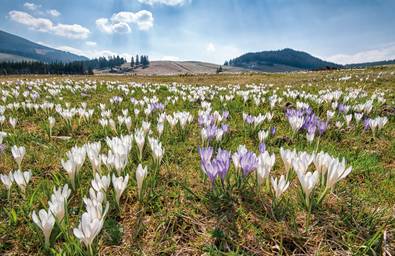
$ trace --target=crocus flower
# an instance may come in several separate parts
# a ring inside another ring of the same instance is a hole
[[[303,125],[304,121],[304,117],[303,116],[299,116],[293,115],[295,116],[290,116],[288,119],[289,122],[293,131],[295,132],[299,130]]]
[[[89,249],[89,250],[92,255],[92,244],[97,235],[99,234],[103,226],[103,221],[93,216],[86,212],[82,215],[81,220],[78,226],[78,228],[74,228],[73,231],[74,235],[81,241],[83,242],[85,246]]]
[[[283,149],[281,146],[280,150],[280,154],[284,164],[286,173],[288,174],[290,169],[291,169],[292,165],[292,160],[296,157],[296,153],[295,151],[291,151],[286,149]]]
[[[240,164],[241,168],[243,171],[243,175],[246,176],[251,172],[257,168],[258,160],[255,154],[255,153],[247,151],[244,155],[241,156],[240,160]]]
[[[104,176],[106,175],[101,176],[97,173],[96,172],[95,177],[91,182],[92,187],[98,192],[101,191],[105,193],[108,189],[109,185],[110,185],[111,181],[110,175]]]
[[[21,190],[24,195],[25,193],[27,184],[28,184],[31,178],[32,174],[30,170],[28,171],[23,172],[19,170],[18,170],[13,173],[13,177],[18,186]]]
[[[21,163],[23,159],[26,152],[25,147],[21,146],[22,147],[17,147],[15,144],[13,147],[12,145],[11,151],[15,161],[16,161],[17,165],[18,165],[18,169],[21,170]]]
[[[279,180],[276,178],[271,177],[271,182],[272,186],[275,196],[276,199],[280,198],[282,194],[286,191],[289,186],[290,183],[287,181],[284,175],[281,175]]]
[[[136,172],[136,178],[138,190],[138,196],[141,197],[141,192],[143,185],[144,180],[147,174],[147,167],[142,168],[144,167],[140,164],[139,164],[137,169]]]
[[[112,182],[114,189],[116,197],[116,201],[118,206],[120,205],[120,198],[122,194],[126,188],[128,183],[129,177],[128,173],[125,177],[116,177],[113,173],[112,178]]]
[[[352,170],[351,166],[346,169],[345,161],[344,157],[342,161],[340,161],[337,159],[333,159],[329,165],[326,184],[327,188],[331,188],[332,189],[338,181],[345,178],[348,174],[350,174]]]
[[[13,174],[11,171],[8,175],[6,175],[0,174],[0,179],[5,187],[6,187],[7,191],[8,191],[7,194],[8,199],[10,198],[11,188],[14,181]]]
[[[2,144],[4,139],[5,138],[6,138],[8,134],[6,132],[0,131],[0,144]]]
[[[217,165],[220,164],[216,161],[211,161],[213,162],[206,162],[203,164],[205,172],[209,178],[212,184],[212,188],[213,187],[215,186],[215,182],[216,178],[218,175],[218,169],[219,169]]]
[[[49,130],[49,134],[51,138],[52,135],[52,130],[55,124],[55,118],[51,116],[49,118],[48,116]]]
[[[266,151],[266,147],[265,143],[260,143],[258,147],[260,153],[262,154]]]
[[[145,143],[145,136],[143,130],[139,129],[137,129],[134,135],[137,146],[139,150],[139,160],[141,161],[142,159],[144,143]]]
[[[269,131],[262,130],[258,132],[258,138],[260,143],[262,143],[266,140],[269,135]]]
[[[35,211],[33,211],[32,216],[33,222],[41,229],[44,234],[45,240],[45,245],[48,246],[51,233],[55,223],[55,219],[51,212],[49,210],[48,212],[43,209],[42,208],[39,212],[38,217]]]
[[[275,156],[274,154],[270,155],[266,150],[265,152],[260,155],[259,155],[258,159],[257,170],[257,177],[258,185],[260,186],[267,177],[268,179],[271,170],[274,165],[275,161]]]
[[[313,162],[317,171],[322,175],[325,175],[328,169],[330,162],[331,164],[332,159],[330,155],[326,153],[321,151],[320,153],[316,154],[316,156],[314,158]]]
[[[317,124],[318,131],[320,136],[326,131],[328,124],[327,122],[323,121],[319,121]]]
[[[318,171],[313,172],[315,173],[309,172],[305,173],[299,172],[297,172],[297,175],[303,190],[306,204],[307,208],[310,209],[310,199],[311,193],[318,182],[319,180],[319,175]]]
[[[213,148],[211,147],[199,147],[198,150],[201,160],[201,168],[205,173],[205,169],[203,165],[203,164],[207,162],[210,162],[213,154]]]
[[[271,135],[274,136],[276,132],[276,127],[272,127],[271,130]]]
[[[66,210],[68,197],[70,196],[71,192],[71,190],[69,189],[67,184],[65,184],[62,189],[60,186],[58,189],[54,188],[54,192],[51,196],[51,200],[48,202],[49,206],[49,210],[53,215],[58,222],[60,222],[63,220]]]
[[[77,166],[75,162],[71,159],[70,159],[66,161],[65,162],[62,158],[61,163],[61,164],[63,168],[67,173],[68,175],[73,189],[75,189],[75,179]]]
[[[217,170],[218,173],[223,183],[230,166],[230,159],[231,155],[229,151],[225,150],[223,150],[220,148],[214,161],[216,162]]]

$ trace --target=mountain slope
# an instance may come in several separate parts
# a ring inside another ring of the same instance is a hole
[[[286,48],[286,49],[274,51],[265,51],[253,53],[248,53],[236,58],[229,61],[229,64],[232,66],[262,71],[275,72],[291,71],[304,70],[314,70],[330,68],[339,68],[343,66],[330,62],[324,61],[305,52],[300,51],[296,51],[292,49]]]
[[[395,59],[393,60],[378,61],[372,62],[358,63],[352,64],[348,64],[344,65],[344,67],[349,68],[363,68],[377,66],[394,65],[395,63]]]
[[[26,59],[39,61],[46,62],[68,62],[75,61],[88,60],[88,58],[81,56],[76,55],[68,52],[58,50],[38,44],[15,35],[0,30],[0,53],[2,53],[0,56],[0,61],[20,61]],[[15,55],[15,58],[11,57]]]
[[[130,66],[130,62],[122,65],[115,73],[128,74],[144,75],[153,76],[160,76],[183,75],[188,74],[192,75],[201,74],[215,74],[220,65],[205,62],[195,61],[151,61],[149,66],[145,68],[140,67],[133,70]],[[235,67],[229,67],[222,66],[224,73],[238,73],[251,71],[246,69]],[[105,74],[111,71],[107,69],[105,70],[96,70],[96,73],[101,74]]]

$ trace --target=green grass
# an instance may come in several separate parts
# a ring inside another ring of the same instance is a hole
[[[7,123],[0,129],[11,134],[4,141],[7,148],[0,156],[0,173],[6,173],[17,168],[9,149],[13,144],[26,146],[26,153],[22,168],[32,170],[33,178],[27,189],[26,198],[21,197],[14,183],[10,201],[7,201],[7,191],[1,186],[0,193],[0,255],[78,255],[85,254],[86,250],[72,234],[72,228],[76,227],[84,210],[82,198],[87,195],[92,177],[91,167],[87,159],[80,173],[80,184],[69,200],[69,222],[67,234],[63,234],[55,227],[51,239],[51,249],[44,249],[42,231],[32,222],[31,211],[49,207],[47,203],[54,186],[60,186],[68,182],[66,174],[61,168],[60,160],[66,158],[66,152],[73,146],[95,141],[102,141],[102,152],[106,152],[105,137],[127,133],[125,127],[116,134],[109,129],[103,129],[97,122],[100,114],[99,103],[105,103],[112,110],[114,119],[126,107],[133,118],[133,106],[128,95],[119,106],[109,104],[109,98],[123,94],[118,90],[108,91],[105,85],[109,80],[121,85],[132,81],[148,83],[168,83],[175,82],[197,86],[216,84],[215,85],[265,83],[279,88],[277,93],[280,97],[285,86],[315,94],[323,88],[341,89],[363,87],[370,95],[377,89],[385,92],[386,106],[374,105],[373,116],[382,115],[384,106],[393,110],[388,123],[374,140],[370,132],[354,126],[350,129],[331,129],[321,138],[319,149],[337,157],[344,157],[353,168],[352,173],[337,185],[335,191],[324,200],[323,205],[313,209],[310,225],[306,228],[307,215],[298,197],[300,186],[295,178],[278,206],[272,209],[271,197],[264,189],[257,193],[252,179],[244,189],[233,188],[229,193],[211,193],[209,182],[201,173],[197,147],[201,144],[197,116],[200,105],[181,100],[174,105],[166,105],[166,113],[184,110],[194,114],[194,120],[185,131],[178,130],[171,131],[167,123],[161,140],[165,151],[156,186],[149,189],[142,202],[138,202],[135,174],[138,163],[135,144],[126,170],[131,176],[128,186],[121,199],[121,209],[117,209],[110,191],[107,195],[111,205],[102,230],[95,242],[97,252],[103,255],[271,255],[275,254],[284,255],[298,254],[333,255],[339,254],[372,255],[395,251],[395,226],[394,219],[395,191],[395,119],[394,115],[395,87],[395,67],[362,70],[280,74],[256,74],[160,77],[97,76],[93,77],[42,77],[59,84],[66,84],[66,78],[82,84],[86,79],[97,80],[98,90],[87,92],[88,96],[61,91],[64,101],[75,107],[84,101],[96,111],[90,123],[79,124],[74,118],[72,130],[68,130],[59,115],[52,113],[56,120],[52,139],[47,136],[47,115],[43,112],[6,111],[6,116],[18,117],[18,124],[15,132]],[[212,102],[213,110],[229,110],[231,117],[228,122],[231,132],[218,146],[234,152],[241,143],[257,152],[258,143],[255,133],[249,134],[245,132],[241,115],[245,112],[256,115],[270,111],[266,95],[266,103],[258,108],[251,101],[244,105],[240,96],[225,106],[217,98]],[[283,114],[284,101],[272,111],[275,115],[271,123],[265,121],[262,128],[266,130],[273,126],[277,128],[276,135],[267,141],[267,150],[276,154],[276,161],[272,174],[277,176],[285,173],[279,152],[280,147],[291,148],[312,152],[316,147],[307,143],[304,135],[293,137],[290,127]],[[146,143],[142,165],[147,165],[150,171],[153,167],[152,158]],[[155,94],[162,102],[173,93],[162,86]],[[355,77],[345,83],[333,80],[351,73]],[[140,127],[143,113],[132,121],[132,129]],[[132,96],[141,100],[144,94],[139,88]],[[156,116],[148,118],[152,123],[152,130],[156,129]],[[360,82],[356,75],[373,78],[365,82]],[[0,82],[8,80],[16,81],[19,77],[2,77]],[[41,90],[39,102],[43,101],[48,93]],[[26,81],[33,81],[41,77],[20,77]],[[48,99],[56,104],[63,102],[55,97]],[[385,72],[380,79],[372,80],[380,72]],[[72,136],[68,141],[57,136]],[[16,87],[14,82],[10,87],[0,86],[8,89]],[[152,97],[154,93],[146,92],[146,97]],[[19,95],[16,101],[23,101],[23,96]],[[330,107],[325,105],[323,114]],[[14,101],[10,97],[6,103]]]

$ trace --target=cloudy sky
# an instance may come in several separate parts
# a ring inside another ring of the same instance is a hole
[[[339,63],[350,63],[390,59],[395,59],[395,0],[226,0],[38,0],[21,1],[17,0],[0,0],[0,29],[52,47],[91,57],[113,54],[119,54],[127,57],[137,54],[148,54],[151,59],[184,60],[196,60],[220,63],[246,52],[290,48],[306,51],[316,56]]]

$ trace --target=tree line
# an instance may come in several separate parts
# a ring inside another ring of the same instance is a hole
[[[148,56],[146,55],[140,55],[142,56],[136,55],[134,59],[134,57],[131,58],[131,66],[132,68],[136,68],[142,66],[144,68],[148,66],[149,66],[150,62]]]
[[[0,63],[0,75],[27,74],[58,74],[56,75],[65,74],[75,75],[80,74],[93,74],[93,71],[85,69],[83,61],[78,61],[67,63],[57,62],[59,63],[48,63],[28,61],[23,61],[19,62],[4,62]]]
[[[63,74],[78,75],[85,75],[83,74],[93,75],[93,69],[99,69],[112,68],[118,67],[127,62],[125,58],[118,56],[111,56],[109,57],[101,57],[85,61],[75,61],[66,63],[62,62],[54,62],[48,63],[36,61],[5,62],[0,62],[0,75],[25,74],[54,74],[59,75]],[[132,67],[146,67],[149,65],[149,61],[148,56],[144,55],[140,56],[136,55],[136,61],[132,57]]]

